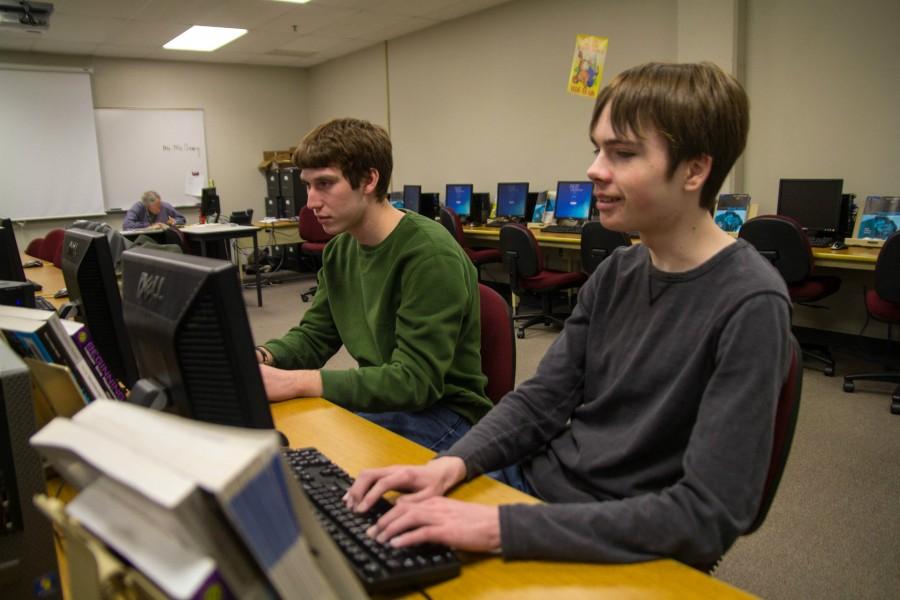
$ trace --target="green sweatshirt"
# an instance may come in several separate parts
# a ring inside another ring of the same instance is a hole
[[[313,303],[300,322],[283,337],[266,343],[280,369],[319,369],[343,344],[360,366],[355,370],[321,370],[324,397],[351,410],[374,412],[398,410],[417,412],[440,402],[474,424],[492,407],[484,392],[486,377],[482,374],[480,354],[480,306],[476,269],[457,243],[440,224],[408,211],[393,232],[379,246],[363,246],[346,232],[332,239],[326,247]]]

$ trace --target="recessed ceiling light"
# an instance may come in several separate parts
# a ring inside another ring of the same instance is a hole
[[[213,51],[248,33],[246,29],[203,26],[195,25],[162,46],[169,50]]]

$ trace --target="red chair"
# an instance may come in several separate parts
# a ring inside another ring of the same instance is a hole
[[[787,284],[792,302],[816,308],[825,308],[810,303],[819,301],[837,292],[842,282],[838,277],[814,275],[814,259],[807,235],[796,221],[788,217],[776,215],[765,215],[747,221],[740,230],[739,237],[750,243],[775,266]],[[827,348],[819,345],[802,344],[804,358],[815,360],[825,365],[824,374],[833,377],[835,370],[835,363]]]
[[[486,395],[495,404],[514,388],[515,380],[516,348],[511,310],[507,302],[499,293],[483,284],[479,284],[481,329],[481,358],[482,372],[487,376]]]
[[[875,287],[864,291],[864,297],[867,314],[866,327],[870,318],[888,324],[888,345],[889,349],[892,336],[892,325],[900,323],[900,233],[895,233],[886,241],[879,254],[875,269]],[[844,377],[843,388],[845,392],[853,392],[855,388],[854,380],[879,381],[900,384],[900,372],[896,371],[886,371],[875,373],[852,374]],[[892,414],[900,414],[900,385],[892,392],[891,410]]]
[[[517,295],[536,294],[542,298],[542,312],[537,314],[514,315],[514,321],[526,321],[517,328],[517,337],[525,338],[525,328],[541,323],[562,327],[566,316],[552,314],[552,297],[555,292],[578,287],[586,281],[587,277],[583,272],[567,272],[545,269],[541,250],[533,234],[526,226],[518,224],[507,224],[502,227],[500,233],[500,247],[512,290]]]
[[[335,236],[325,232],[315,215],[314,211],[304,205],[299,214],[299,222],[298,226],[300,238],[303,240],[300,245],[300,250],[301,254],[312,257],[316,261],[317,265],[321,266],[321,259],[326,243]],[[303,302],[307,302],[311,296],[315,294],[318,286],[314,286],[301,294],[301,298]]]
[[[63,241],[65,230],[60,228],[49,230],[44,238],[41,247],[41,254],[40,258],[47,261],[51,261],[56,267],[61,268],[61,257]]]
[[[43,238],[36,238],[31,240],[26,248],[25,253],[30,256],[37,258],[42,258],[42,254],[41,249],[43,242]]]
[[[792,335],[790,341],[792,351],[791,364],[786,378],[781,388],[776,409],[771,453],[765,481],[757,512],[750,526],[742,535],[749,535],[758,530],[765,520],[778,489],[791,448],[798,418],[802,387],[802,371],[800,359],[803,351]],[[718,564],[720,559],[710,565],[693,565],[701,570],[712,573]]]
[[[502,262],[502,255],[500,250],[495,248],[473,248],[469,247],[465,239],[460,218],[452,208],[446,207],[442,207],[440,213],[440,221],[461,246],[478,270],[480,279],[480,267],[485,264]]]

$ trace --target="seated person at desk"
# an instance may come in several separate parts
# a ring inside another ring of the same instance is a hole
[[[133,205],[127,212],[122,226],[123,230],[141,229],[151,227],[161,227],[165,225],[184,225],[186,221],[185,217],[170,204],[161,200],[160,195],[154,191],[147,191],[142,196],[141,200]]]
[[[315,213],[325,231],[336,235],[325,248],[314,301],[299,324],[282,337],[257,348],[264,384],[270,401],[321,396],[360,414],[370,420],[431,449],[446,449],[490,409],[480,358],[480,306],[476,268],[442,226],[415,213],[398,210],[385,200],[392,169],[391,142],[385,130],[365,121],[342,118],[319,126],[305,137],[292,157],[308,189],[307,204]],[[320,369],[343,344],[359,364],[359,368],[346,370]]]
[[[713,564],[751,523],[758,509],[768,468],[777,398],[790,365],[790,300],[778,273],[749,245],[717,228],[709,210],[723,181],[745,144],[749,121],[747,96],[738,83],[712,64],[673,65],[647,64],[621,73],[598,95],[589,129],[596,156],[588,171],[603,226],[618,232],[640,230],[643,244],[615,250],[581,289],[574,312],[538,367],[536,375],[505,397],[453,447],[424,466],[397,466],[363,471],[344,498],[349,507],[362,512],[389,489],[407,492],[368,534],[399,547],[433,540],[467,551],[501,552],[508,559],[541,559],[627,563],[667,557],[697,566]],[[548,503],[485,506],[440,497],[457,484],[480,474],[503,469],[494,476]]]

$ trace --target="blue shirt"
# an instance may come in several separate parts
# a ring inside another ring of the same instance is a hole
[[[186,223],[185,217],[180,213],[170,204],[160,200],[160,212],[156,215],[151,214],[143,203],[144,202],[138,201],[128,210],[123,223],[123,230],[128,230],[144,228],[156,223],[167,223],[169,217],[173,218],[176,224],[181,225]]]

